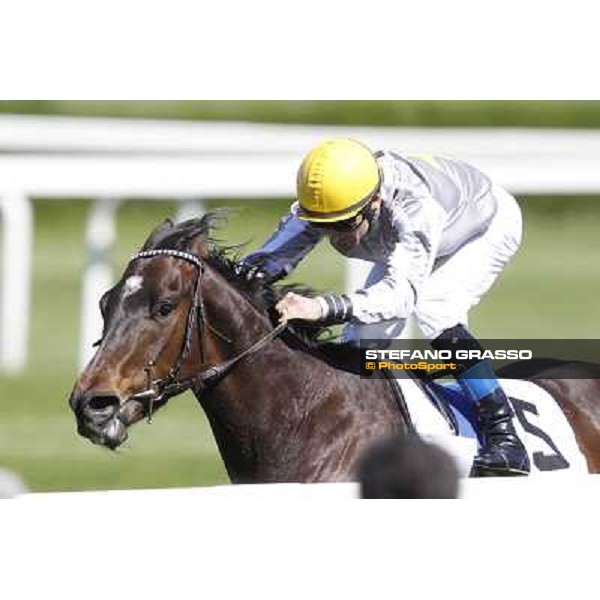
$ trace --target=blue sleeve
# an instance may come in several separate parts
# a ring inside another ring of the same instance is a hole
[[[265,271],[272,278],[277,279],[290,273],[321,239],[322,233],[308,223],[297,218],[293,211],[282,219],[276,232],[263,244],[261,248],[245,257],[242,262],[246,264],[260,264],[261,269]]]

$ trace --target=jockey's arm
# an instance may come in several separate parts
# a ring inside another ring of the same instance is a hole
[[[245,267],[256,267],[266,276],[269,281],[275,281],[288,275],[314,247],[321,239],[322,233],[308,223],[297,218],[293,204],[291,212],[281,220],[275,233],[256,251],[243,258],[242,263]]]
[[[338,322],[355,321],[363,323],[372,323],[395,318],[407,318],[413,311],[418,299],[419,291],[431,272],[446,220],[446,212],[423,189],[419,195],[411,190],[393,212],[392,222],[397,237],[395,246],[384,264],[383,276],[371,286],[356,291],[346,296],[326,295],[319,298],[324,322]],[[337,305],[342,307],[336,311]]]

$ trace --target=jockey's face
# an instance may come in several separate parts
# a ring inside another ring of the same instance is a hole
[[[361,243],[362,239],[367,235],[372,226],[372,223],[379,217],[381,205],[381,198],[375,198],[362,213],[362,219],[358,225],[354,229],[347,231],[332,229],[325,230],[330,240],[331,245],[339,251],[344,254],[348,253]]]

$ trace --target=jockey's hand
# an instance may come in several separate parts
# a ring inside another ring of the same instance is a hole
[[[294,319],[300,319],[308,321],[314,321],[319,320],[322,316],[322,311],[321,306],[316,299],[303,296],[289,291],[277,304],[275,308],[280,314],[282,323]]]
[[[251,266],[242,273],[247,282],[248,281],[257,280],[263,282],[268,282],[269,278],[266,272],[259,267],[261,266]]]
[[[237,274],[248,282],[256,281],[268,284],[271,284],[286,276],[287,272],[283,269],[278,273],[275,274],[271,273],[264,268],[264,258],[260,257],[256,257],[251,259],[244,259],[237,263],[234,268],[236,273]]]

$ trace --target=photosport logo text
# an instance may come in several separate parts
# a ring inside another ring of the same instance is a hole
[[[531,360],[534,352],[530,349],[501,349],[487,350],[458,347],[452,350],[445,350],[410,348],[369,348],[363,350],[363,369],[371,375],[375,372],[387,371],[394,372],[411,371],[418,371],[442,376],[454,374],[461,369],[461,365],[466,361],[481,360],[501,361],[512,360]]]

